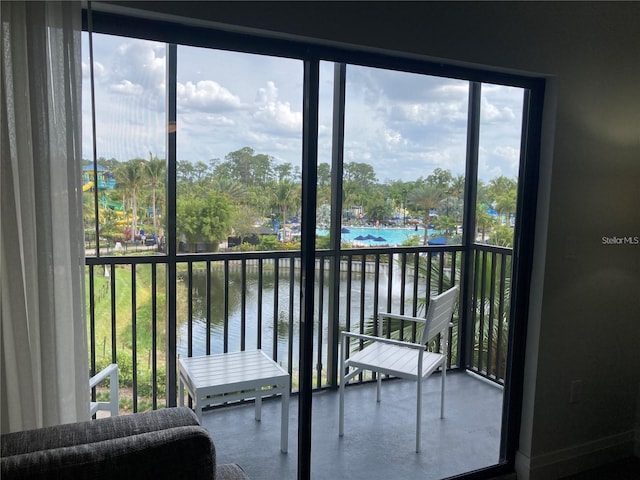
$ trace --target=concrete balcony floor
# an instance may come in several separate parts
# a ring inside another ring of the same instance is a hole
[[[381,403],[377,403],[375,383],[347,387],[345,397],[345,436],[338,437],[338,417],[339,395],[337,391],[322,391],[313,395],[312,457],[311,466],[313,479],[321,480],[352,479],[439,479],[498,464],[503,393],[502,389],[463,372],[447,374],[445,419],[439,419],[439,396],[440,378],[437,374],[428,379],[423,389],[422,453],[415,453],[415,430],[416,394],[415,383],[398,380],[383,382]],[[261,422],[255,421],[253,403],[207,410],[203,415],[203,425],[210,431],[216,446],[218,463],[239,463],[253,480],[295,479],[297,475],[298,396],[293,396],[290,403],[289,422],[289,453],[280,453],[280,399],[268,399],[263,402]]]

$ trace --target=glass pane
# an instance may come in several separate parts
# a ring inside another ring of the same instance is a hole
[[[302,62],[256,55],[180,46],[178,50],[177,99],[177,210],[178,252],[216,252],[221,249],[250,250],[299,249],[302,112]]]
[[[513,246],[520,154],[523,101],[524,90],[520,88],[488,84],[482,84],[481,105],[479,167],[478,202],[476,213],[477,241],[505,247]]]
[[[333,132],[334,64],[329,62],[320,62],[319,97],[318,144],[317,189],[316,222],[317,231],[320,235],[316,239],[316,249],[323,249],[329,248],[331,214],[333,209],[332,203],[332,187],[331,183],[332,163],[332,146],[334,141]]]
[[[99,34],[93,34],[97,169],[93,165],[93,134],[92,127],[90,63],[88,34],[83,32],[83,107],[83,177],[86,255],[95,255],[96,238],[95,201],[97,197],[101,254],[162,251],[161,242],[164,222],[165,188],[164,164],[165,152],[165,45],[157,42]]]
[[[462,223],[467,121],[468,83],[464,81],[350,65],[347,71],[343,195],[343,222],[348,231],[342,235],[343,244],[350,247],[363,247],[410,244],[459,243],[460,227]]]

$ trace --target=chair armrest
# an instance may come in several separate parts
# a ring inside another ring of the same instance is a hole
[[[90,378],[89,385],[91,389],[96,386],[109,376],[117,372],[118,368],[117,364],[111,364],[106,367],[95,375]]]
[[[411,321],[419,323],[425,323],[426,319],[423,318],[404,315],[388,313],[378,313],[378,316],[388,318],[407,321]],[[449,327],[453,327],[454,323],[449,321]]]
[[[418,323],[425,323],[427,319],[423,318],[410,316],[390,313],[378,313],[378,316],[381,317],[394,319],[408,321],[412,321]]]
[[[349,337],[383,343],[391,344],[405,347],[420,350],[427,350],[425,345],[409,342],[386,338],[346,331],[341,332],[343,336],[343,340]]]

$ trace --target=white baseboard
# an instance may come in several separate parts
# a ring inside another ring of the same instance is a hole
[[[551,480],[574,474],[613,462],[620,459],[629,457],[639,450],[639,442],[635,440],[637,432],[633,430],[630,431],[567,448],[547,453],[531,458],[519,452],[516,453],[515,468],[518,475],[518,480]]]

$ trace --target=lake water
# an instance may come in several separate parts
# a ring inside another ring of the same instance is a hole
[[[293,368],[297,367],[299,338],[299,275],[296,271],[294,285],[290,286],[288,269],[282,269],[280,273],[277,291],[279,309],[274,313],[275,281],[273,272],[264,271],[262,287],[262,329],[258,327],[259,300],[258,295],[258,272],[248,270],[246,276],[247,287],[245,297],[245,349],[258,349],[258,337],[262,342],[260,347],[286,367],[288,361],[289,339],[291,335],[293,352]],[[204,272],[193,272],[192,331],[193,355],[206,355],[207,316],[206,277]],[[211,270],[211,302],[209,307],[211,323],[211,354],[224,352],[224,327],[225,309],[223,293],[225,288],[223,272]],[[228,351],[240,350],[242,333],[242,280],[240,272],[229,271],[228,304],[226,308],[228,320]],[[374,313],[375,283],[374,274],[365,274],[364,284],[360,280],[359,274],[354,273],[352,278],[350,315],[352,328],[363,318],[366,323]],[[315,292],[314,335],[314,350],[322,343],[322,358],[326,360],[328,337],[328,278],[326,276],[322,309],[317,305],[320,297],[317,287]],[[178,352],[182,357],[188,354],[188,327],[186,301],[178,301]],[[384,310],[387,304],[387,274],[381,273],[377,294],[379,307]],[[342,327],[346,325],[346,289],[340,288],[339,322]],[[392,294],[393,312],[399,308],[400,286],[398,275],[394,275],[394,284]],[[186,278],[178,283],[178,295],[183,300],[187,299]],[[274,331],[277,339],[276,356],[273,347]],[[345,271],[341,275],[341,284],[346,285],[346,275]],[[363,306],[359,305],[361,292],[364,296]],[[404,305],[410,305],[411,299],[407,298]],[[407,292],[411,292],[413,287],[405,286]],[[291,298],[294,306],[289,309]],[[293,320],[290,326],[290,310]],[[322,335],[321,343],[318,335]],[[317,359],[317,351],[313,354]]]

